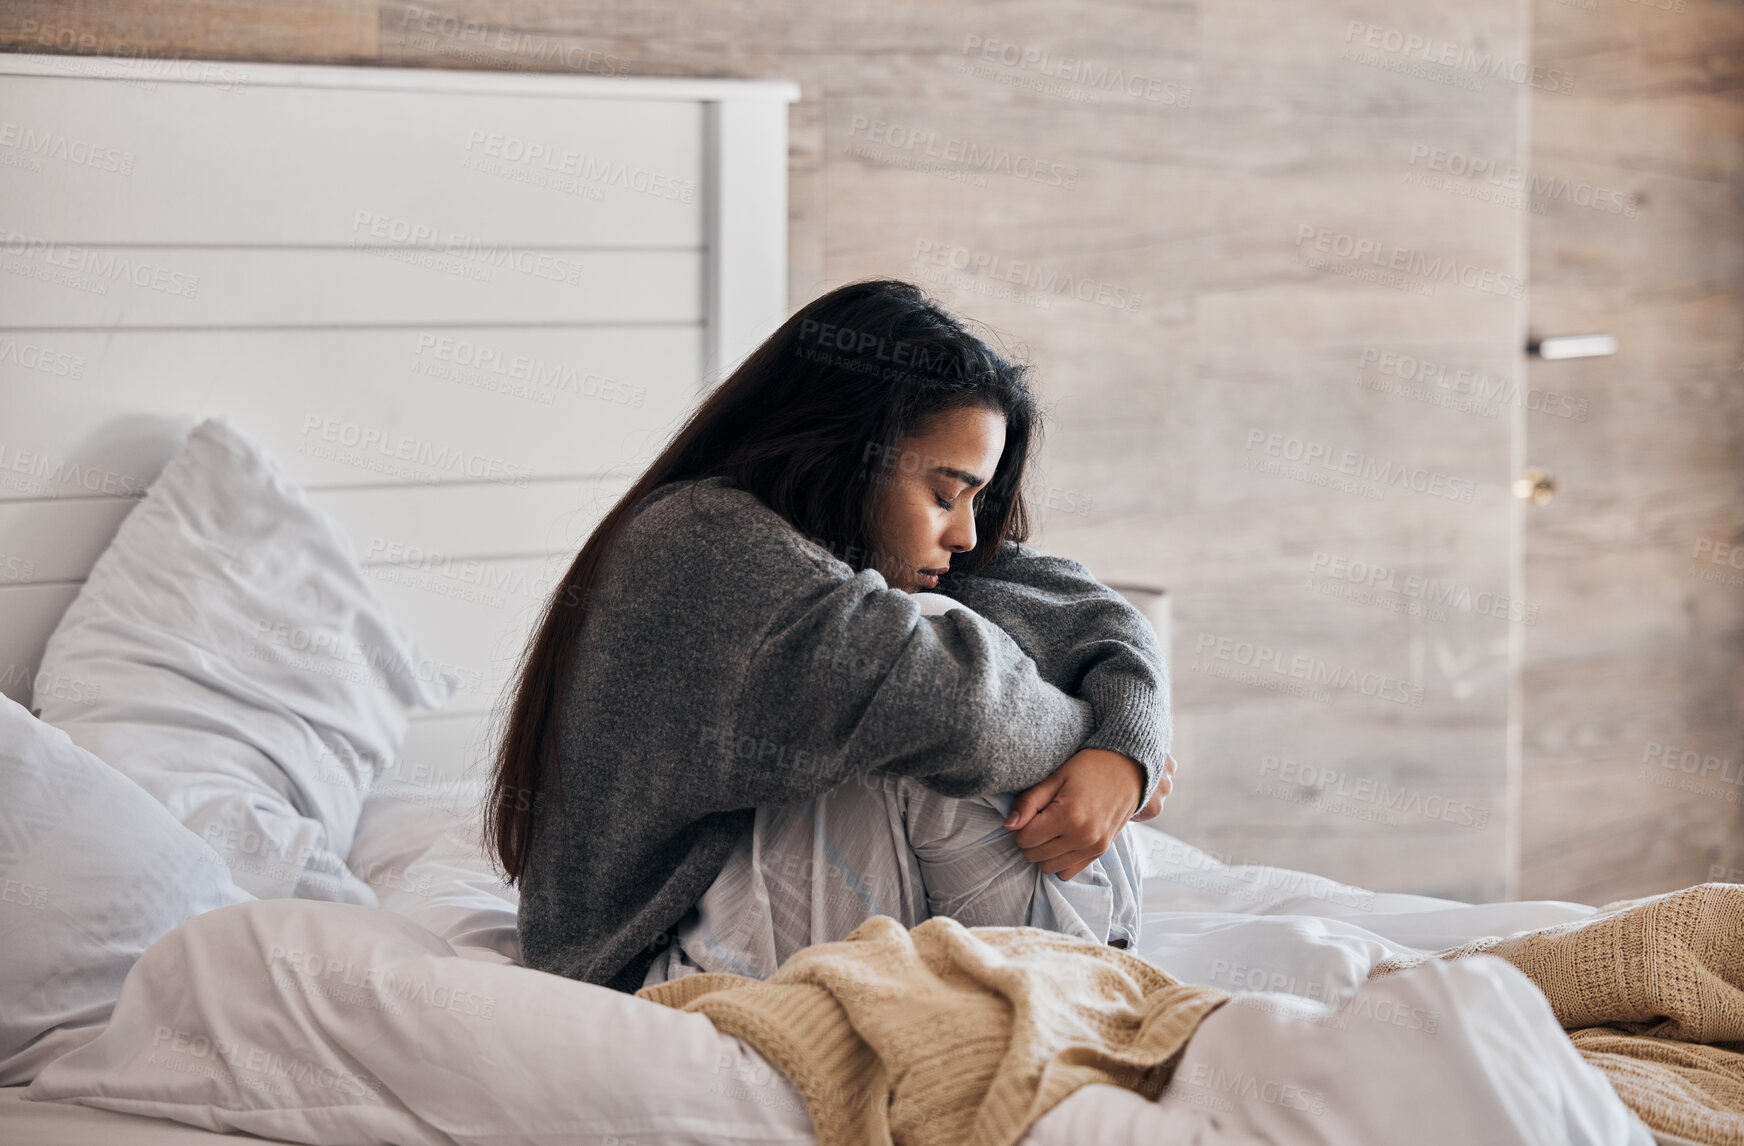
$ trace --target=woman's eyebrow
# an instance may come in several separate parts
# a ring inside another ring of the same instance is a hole
[[[948,466],[941,465],[934,467],[933,472],[951,477],[963,482],[971,489],[977,488],[984,484],[986,480],[966,471]]]

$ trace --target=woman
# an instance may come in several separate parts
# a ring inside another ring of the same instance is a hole
[[[1127,820],[1156,814],[1171,785],[1163,655],[1143,616],[1076,563],[1030,551],[1022,484],[1037,412],[1020,367],[1007,362],[908,283],[875,281],[845,285],[803,307],[715,389],[595,530],[554,592],[521,666],[496,766],[486,828],[507,878],[521,886],[519,928],[526,965],[625,991],[709,964],[712,955],[695,942],[702,905],[749,919],[765,936],[762,965],[808,943],[839,939],[869,913],[839,901],[775,920],[766,897],[737,893],[749,856],[755,873],[782,866],[766,845],[792,835],[770,819],[777,809],[834,807],[862,826],[882,818],[901,839],[834,867],[895,889],[864,901],[912,926],[943,907],[974,924],[1047,925],[1062,918],[1105,939],[1136,939],[1136,872],[1103,863]],[[827,899],[828,885],[814,866],[792,897]],[[957,607],[925,613],[914,596],[935,589]],[[730,970],[758,957],[744,950],[716,965]],[[988,808],[1010,815],[988,831]]]

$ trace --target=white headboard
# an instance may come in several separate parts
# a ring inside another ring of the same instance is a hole
[[[646,464],[697,395],[786,317],[787,106],[800,92],[788,81],[694,80],[190,62],[172,71],[89,57],[0,55],[0,690],[26,704],[45,640],[119,523],[195,421],[220,412],[261,443],[348,529],[383,599],[434,659],[475,669],[490,685],[417,722],[406,753],[453,774],[479,755],[484,723],[551,583],[605,510]]]

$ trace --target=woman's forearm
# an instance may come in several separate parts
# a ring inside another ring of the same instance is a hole
[[[974,574],[953,574],[941,581],[938,591],[963,603],[1000,627],[1033,659],[1043,680],[1091,704],[1094,726],[1081,747],[1106,749],[1132,758],[1145,774],[1141,805],[1155,792],[1173,736],[1165,655],[1148,618],[1116,591],[1100,583],[1078,562],[1037,552],[1028,547],[1009,542],[986,568]]]

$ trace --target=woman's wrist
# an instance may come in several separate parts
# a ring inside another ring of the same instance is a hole
[[[1138,822],[1145,822],[1160,815],[1164,800],[1172,791],[1172,778],[1177,766],[1171,754],[1165,753],[1162,772],[1149,797],[1131,819]]]

